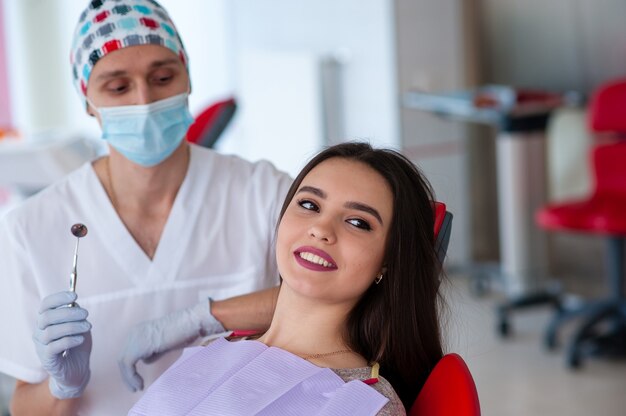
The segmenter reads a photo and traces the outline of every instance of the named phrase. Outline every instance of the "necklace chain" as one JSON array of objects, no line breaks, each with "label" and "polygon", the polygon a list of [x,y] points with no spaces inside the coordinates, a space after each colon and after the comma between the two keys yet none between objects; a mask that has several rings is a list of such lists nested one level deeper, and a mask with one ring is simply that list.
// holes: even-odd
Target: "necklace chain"
[{"label": "necklace chain", "polygon": [[303,359],[309,361],[307,360],[315,359],[332,356],[343,354],[351,352],[351,350],[349,349],[342,349],[344,350],[339,350],[331,352],[314,354],[307,355],[302,357]]},{"label": "necklace chain", "polygon": [[114,210],[118,211],[117,210],[117,204],[114,187],[112,179],[110,164],[110,156],[109,156],[106,161],[107,177],[109,183],[110,193],[110,197]]}]

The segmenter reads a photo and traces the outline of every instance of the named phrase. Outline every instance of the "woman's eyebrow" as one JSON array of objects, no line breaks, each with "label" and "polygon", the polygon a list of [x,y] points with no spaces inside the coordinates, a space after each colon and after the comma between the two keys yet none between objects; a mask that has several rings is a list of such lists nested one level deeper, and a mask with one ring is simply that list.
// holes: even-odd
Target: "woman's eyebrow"
[{"label": "woman's eyebrow", "polygon": [[358,202],[349,201],[344,204],[344,207],[351,209],[353,209],[363,211],[370,214],[376,218],[381,225],[383,225],[383,222],[381,217],[378,211],[374,208],[368,205]]},{"label": "woman's eyebrow", "polygon": [[298,194],[302,192],[308,192],[313,194],[321,198],[325,199],[327,195],[326,194],[325,192],[318,188],[310,186],[303,186],[297,191],[297,195]]},{"label": "woman's eyebrow", "polygon": [[[381,225],[383,225],[382,217],[376,209],[366,204],[352,201],[349,201],[344,204],[344,207],[361,211],[368,213],[376,218]],[[313,194],[325,200],[327,196],[325,192],[318,188],[310,186],[302,186],[297,192],[297,194],[304,192],[308,192]]]}]

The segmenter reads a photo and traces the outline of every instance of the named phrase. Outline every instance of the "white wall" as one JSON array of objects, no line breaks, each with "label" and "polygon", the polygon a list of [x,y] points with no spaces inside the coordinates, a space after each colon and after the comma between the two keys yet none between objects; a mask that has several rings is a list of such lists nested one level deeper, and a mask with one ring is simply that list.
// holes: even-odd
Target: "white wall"
[{"label": "white wall", "polygon": [[263,0],[232,0],[233,46],[235,51],[249,49],[315,54],[321,57],[338,55],[342,62],[343,95],[345,112],[345,133],[347,138],[370,138],[373,143],[399,146],[396,84],[393,9],[393,3],[386,0]]},{"label": "white wall", "polygon": [[192,85],[192,93],[190,97],[190,110],[195,114],[216,100],[232,94],[235,82],[232,70],[232,42],[229,16],[230,10],[229,0],[160,0],[160,4],[167,9],[177,27],[189,56]]},{"label": "white wall", "polygon": [[8,69],[13,119],[15,126],[24,132],[36,131],[42,129],[57,127],[61,121],[67,120],[67,89],[71,91],[69,63],[69,48],[64,46],[63,31],[58,16],[60,2],[54,2],[31,0],[6,0],[4,4],[4,23],[8,56]]},{"label": "white wall", "polygon": [[308,159],[312,157],[326,142],[324,113],[323,109],[322,64],[318,56],[305,52],[284,52],[249,49],[238,50],[236,71],[238,79],[236,94],[238,102],[237,118],[230,138],[220,139],[220,149],[225,152],[238,154],[249,160],[263,159],[272,161],[277,167],[295,177]]},{"label": "white wall", "polygon": [[481,10],[483,17],[483,39],[485,47],[485,68],[488,81],[526,86],[560,89],[574,89],[588,93],[606,79],[626,76],[626,24],[626,0],[523,0],[481,0]]},{"label": "white wall", "polygon": [[[468,0],[396,0],[398,96],[414,89],[429,92],[439,92],[455,90],[467,87],[467,62],[472,58],[471,51],[465,50],[464,13],[463,2]],[[443,119],[421,111],[404,108],[400,111],[402,146],[404,152],[423,169],[433,186],[439,200],[445,202],[454,216],[453,226],[448,253],[448,265],[464,265],[469,261],[471,248],[470,221],[471,216],[468,191],[470,178],[467,163],[467,131],[463,123]]]},{"label": "white wall", "polygon": [[392,4],[384,0],[345,0],[338,2],[327,0],[303,0],[296,2],[285,0],[236,0],[228,2],[224,16],[227,23],[228,64],[234,92],[240,106],[234,124],[217,145],[221,151],[240,154],[249,159],[267,158],[294,176],[305,161],[324,145],[348,139],[364,139],[379,145],[399,147],[398,116],[395,76],[393,15]]}]

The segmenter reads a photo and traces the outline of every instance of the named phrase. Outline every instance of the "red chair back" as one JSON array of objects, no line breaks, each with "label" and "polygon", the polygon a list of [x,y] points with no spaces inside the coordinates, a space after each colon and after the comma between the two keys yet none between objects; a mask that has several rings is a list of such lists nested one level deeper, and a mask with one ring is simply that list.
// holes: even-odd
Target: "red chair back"
[{"label": "red chair back", "polygon": [[599,133],[603,132],[618,133],[614,138],[618,141],[610,144],[599,144],[593,147],[591,159],[595,182],[594,192],[596,196],[607,195],[607,196],[620,195],[622,199],[626,192],[626,144],[619,137],[619,133],[626,135],[626,78],[605,83],[594,92],[589,106],[588,119],[589,125],[592,130]]},{"label": "red chair back", "polygon": [[592,160],[595,183],[595,187],[594,191],[597,196],[606,196],[623,200],[626,195],[626,141],[619,141],[614,143],[594,146],[592,153]]},{"label": "red chair back", "polygon": [[592,131],[599,132],[615,132],[626,133],[626,118],[623,111],[626,107],[626,78],[606,83],[599,87],[592,97],[589,107],[589,126]]},{"label": "red chair back", "polygon": [[204,147],[212,148],[233,117],[236,110],[236,103],[234,98],[230,98],[217,102],[211,105],[201,112],[196,118],[194,122],[189,128],[187,134],[187,140],[192,143],[198,144]]},{"label": "red chair back", "polygon": [[441,202],[434,202],[434,210],[435,216],[434,223],[435,249],[437,256],[441,265],[443,265],[449,242],[451,233],[451,227],[453,215],[447,211],[447,208],[445,204]]},{"label": "red chair back", "polygon": [[626,78],[604,83],[594,93],[590,102],[588,112],[588,123],[591,130],[596,133],[604,133],[597,137],[590,153],[590,165],[592,169],[594,182],[592,194],[586,198],[552,203],[539,210],[536,215],[536,221],[541,227],[554,230],[568,230],[603,234],[622,235],[626,234],[626,218],[623,213],[626,206],[626,138]]},{"label": "red chair back", "polygon": [[439,233],[443,224],[446,212],[446,206],[444,203],[440,202],[435,202],[434,205],[435,214],[434,231],[436,237]]},{"label": "red chair back", "polygon": [[457,354],[451,353],[444,356],[437,364],[427,379],[418,396],[410,410],[407,416],[480,416],[480,406],[476,386],[469,370],[463,359]]}]

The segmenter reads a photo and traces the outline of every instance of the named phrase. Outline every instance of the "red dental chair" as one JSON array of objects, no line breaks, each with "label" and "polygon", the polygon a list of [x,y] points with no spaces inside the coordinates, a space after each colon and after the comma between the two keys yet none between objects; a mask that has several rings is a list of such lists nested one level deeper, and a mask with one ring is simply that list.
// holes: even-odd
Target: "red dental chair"
[{"label": "red dental chair", "polygon": [[554,348],[557,343],[557,332],[563,323],[579,316],[582,321],[570,341],[567,351],[567,363],[570,368],[580,367],[582,358],[590,352],[626,354],[626,298],[624,294],[624,244],[626,237],[626,78],[602,85],[593,96],[589,107],[588,118],[590,130],[597,134],[602,133],[592,150],[590,160],[594,177],[594,189],[587,198],[550,204],[538,211],[536,217],[538,225],[548,230],[585,233],[604,237],[607,243],[606,268],[611,289],[604,298],[573,310],[561,310],[552,318],[545,335],[545,342],[548,348]]},{"label": "red dental chair", "polygon": [[[469,370],[463,359],[458,354],[450,353],[443,356],[431,372],[409,411],[407,416],[480,416],[480,406],[476,386]],[[436,248],[439,261],[443,264],[451,232],[452,213],[447,212],[445,204],[436,201],[435,206],[435,223],[434,230],[436,238]]]},{"label": "red dental chair", "polygon": [[440,264],[443,264],[447,250],[451,234],[452,214],[448,212],[445,204],[441,202],[435,202],[434,205],[435,217],[434,224],[435,244],[435,248]]},{"label": "red dental chair", "polygon": [[458,354],[451,353],[445,355],[437,364],[427,379],[418,396],[410,410],[407,416],[480,416],[480,406],[476,387],[468,367]]},{"label": "red dental chair", "polygon": [[209,148],[213,148],[215,144],[233,117],[237,107],[236,102],[234,98],[229,98],[217,102],[211,105],[201,112],[196,118],[194,122],[188,129],[187,136],[187,141]]}]

